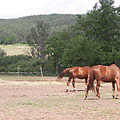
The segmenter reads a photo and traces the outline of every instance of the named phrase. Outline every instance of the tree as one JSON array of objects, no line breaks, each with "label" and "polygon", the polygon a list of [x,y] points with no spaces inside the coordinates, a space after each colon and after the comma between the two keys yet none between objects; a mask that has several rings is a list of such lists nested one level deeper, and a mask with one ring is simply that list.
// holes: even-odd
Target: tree
[{"label": "tree", "polygon": [[42,60],[45,56],[44,52],[43,51],[45,50],[46,44],[45,46],[45,42],[48,38],[50,33],[50,28],[48,24],[42,21],[38,21],[35,27],[31,28],[30,32],[27,36],[27,42],[31,48],[31,53],[33,57],[38,58],[42,58]]},{"label": "tree", "polygon": [[48,55],[48,60],[53,62],[54,68],[56,73],[58,73],[60,69],[61,63],[60,61],[62,60],[62,55],[63,57],[64,52],[67,48],[67,44],[69,43],[71,38],[72,38],[72,35],[71,30],[67,30],[69,29],[65,30],[61,31],[63,32],[58,32],[54,33],[54,34],[51,38],[47,40],[46,44],[47,48],[46,46],[46,52],[45,50],[47,57]]},{"label": "tree", "polygon": [[72,38],[70,43],[67,44],[67,48],[63,55],[62,60],[63,61],[61,61],[64,67],[80,66],[84,66],[89,65],[91,66],[95,64],[99,64],[100,62],[100,56],[99,56],[101,53],[100,45],[96,42],[89,41],[85,36],[79,36]]},{"label": "tree", "polygon": [[2,57],[6,55],[6,52],[0,48],[0,57]]},{"label": "tree", "polygon": [[6,32],[2,30],[0,32],[0,44],[6,44],[4,45],[12,44],[16,43],[16,35],[14,34],[8,33],[10,32]]},{"label": "tree", "polygon": [[97,2],[92,10],[88,12],[87,13],[85,16],[78,15],[78,21],[75,27],[76,30],[78,34],[86,36],[89,41],[96,42],[100,45],[101,52],[103,52],[99,55],[103,55],[99,58],[103,61],[100,62],[106,64],[116,63],[116,61],[114,58],[117,58],[117,60],[120,56],[117,56],[118,54],[117,55],[116,53],[116,57],[112,54],[118,52],[119,53],[120,51],[119,45],[120,43],[120,7],[116,7],[116,8],[113,6],[114,2],[113,0],[99,0],[100,7]]},{"label": "tree", "polygon": [[102,49],[104,49],[104,51],[110,52],[112,51],[112,47],[114,44],[114,42],[118,42],[120,40],[119,38],[120,34],[119,29],[120,31],[120,23],[119,25],[120,17],[119,18],[120,11],[120,7],[116,8],[113,5],[114,1],[112,0],[99,0],[99,2],[101,6],[99,7],[97,3],[95,5],[92,10],[87,13],[86,16],[78,16],[79,20],[78,21],[78,27],[79,31],[81,28],[83,32],[89,40],[97,41],[102,45]]}]

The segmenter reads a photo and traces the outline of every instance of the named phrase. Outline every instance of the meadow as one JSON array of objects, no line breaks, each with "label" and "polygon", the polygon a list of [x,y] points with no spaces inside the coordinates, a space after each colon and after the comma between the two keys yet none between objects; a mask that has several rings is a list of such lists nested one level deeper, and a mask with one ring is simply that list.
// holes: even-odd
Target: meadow
[{"label": "meadow", "polygon": [[0,48],[6,52],[6,55],[12,55],[10,56],[15,55],[22,55],[20,54],[28,55],[30,51],[30,47],[26,44],[15,44],[11,45],[0,45]]}]

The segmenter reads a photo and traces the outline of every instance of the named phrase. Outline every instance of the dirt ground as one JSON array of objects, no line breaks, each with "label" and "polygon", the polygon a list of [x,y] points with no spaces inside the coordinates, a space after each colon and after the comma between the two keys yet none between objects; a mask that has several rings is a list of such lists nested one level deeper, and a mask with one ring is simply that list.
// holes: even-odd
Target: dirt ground
[{"label": "dirt ground", "polygon": [[[13,81],[0,80],[0,120],[120,120],[120,99],[112,99],[112,89],[111,84],[107,83],[108,84],[102,84],[101,89],[100,87],[101,98],[99,101],[93,92],[89,92],[88,100],[84,100],[85,90],[84,92],[85,87],[85,83],[76,83],[76,87],[77,91],[73,92],[72,86],[70,83],[70,91],[66,93],[65,91],[66,87],[66,85],[65,81],[63,82],[57,82],[53,80],[52,81],[48,80],[42,81],[30,81],[32,82],[24,81]],[[48,78],[51,79],[53,78]]]}]

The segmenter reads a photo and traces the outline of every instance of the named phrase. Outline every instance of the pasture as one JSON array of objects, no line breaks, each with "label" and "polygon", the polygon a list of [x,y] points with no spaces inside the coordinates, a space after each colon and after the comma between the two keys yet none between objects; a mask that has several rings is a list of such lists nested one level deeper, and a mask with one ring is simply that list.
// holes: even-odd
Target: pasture
[{"label": "pasture", "polygon": [[112,89],[111,84],[107,83],[105,84],[101,84],[100,90],[101,94],[101,98],[102,99],[98,100],[94,93],[90,92],[87,100],[84,100],[85,90],[84,92],[85,86],[84,80],[83,79],[81,83],[77,82],[76,85],[77,91],[73,92],[72,86],[70,83],[70,92],[65,92],[66,86],[66,82],[67,78],[65,77],[60,81],[62,82],[57,82],[55,81],[56,77],[30,77],[32,76],[24,77],[20,77],[0,76],[0,120],[119,120],[120,116],[120,99],[112,99]]},{"label": "pasture", "polygon": [[30,47],[26,44],[16,44],[12,45],[0,45],[0,48],[5,51],[7,55],[21,55],[22,54],[27,55],[29,52],[30,51]]}]

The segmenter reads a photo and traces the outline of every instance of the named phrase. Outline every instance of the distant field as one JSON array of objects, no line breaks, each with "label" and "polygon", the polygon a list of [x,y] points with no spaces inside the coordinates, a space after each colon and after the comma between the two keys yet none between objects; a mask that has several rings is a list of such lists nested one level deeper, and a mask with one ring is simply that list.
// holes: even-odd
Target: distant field
[{"label": "distant field", "polygon": [[0,48],[4,50],[5,51],[7,55],[21,55],[22,54],[27,55],[29,52],[30,51],[30,47],[26,44],[15,44],[13,45],[0,45]]}]

